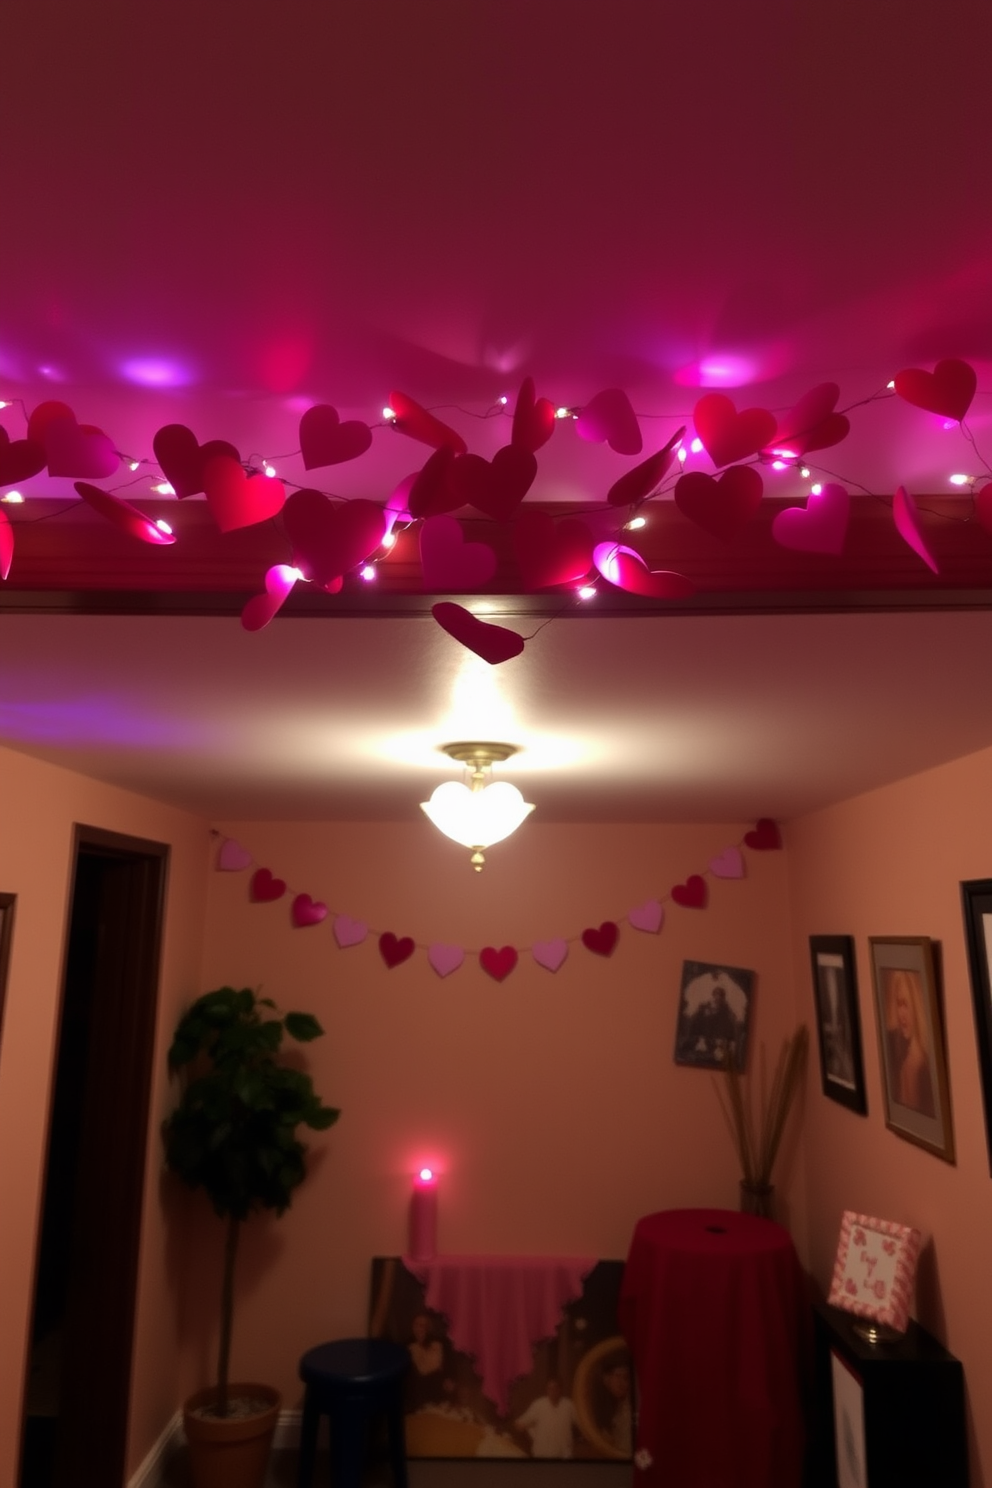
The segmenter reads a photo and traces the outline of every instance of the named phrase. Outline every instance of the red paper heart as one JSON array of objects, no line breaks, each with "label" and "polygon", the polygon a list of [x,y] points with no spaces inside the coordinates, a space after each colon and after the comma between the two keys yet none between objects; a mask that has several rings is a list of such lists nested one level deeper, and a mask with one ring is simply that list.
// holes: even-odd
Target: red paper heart
[{"label": "red paper heart", "polygon": [[695,874],[689,876],[685,883],[674,886],[671,891],[671,896],[674,902],[683,907],[703,908],[707,900],[707,886],[705,880],[702,876]]},{"label": "red paper heart", "polygon": [[269,902],[277,900],[285,894],[287,888],[285,881],[274,877],[268,869],[260,868],[254,873],[250,882],[250,897],[257,902]]},{"label": "red paper heart", "polygon": [[583,931],[581,937],[583,945],[592,952],[605,957],[611,955],[617,943],[619,932],[617,923],[609,921],[605,921],[598,928],[588,928]]},{"label": "red paper heart", "polygon": [[411,518],[425,518],[450,512],[465,504],[464,498],[455,489],[452,478],[452,470],[455,454],[451,447],[443,447],[429,457],[424,466],[414,478],[407,497],[407,508]]},{"label": "red paper heart", "polygon": [[717,467],[726,466],[755,454],[771,444],[775,436],[777,426],[775,416],[762,408],[750,408],[738,414],[732,400],[724,394],[713,393],[706,395],[697,402],[693,411],[693,421],[700,440]]},{"label": "red paper heart", "polygon": [[644,499],[656,490],[674,459],[676,450],[686,430],[683,425],[665,447],[623,475],[610,489],[607,496],[608,503],[613,506],[632,505]]},{"label": "red paper heart", "polygon": [[181,424],[170,424],[159,429],[153,437],[153,451],[165,477],[172,486],[178,498],[182,499],[204,492],[204,468],[209,459],[222,455],[240,463],[239,451],[225,440],[212,440],[200,446],[192,430]]},{"label": "red paper heart", "polygon": [[513,417],[511,441],[514,446],[535,454],[552,436],[556,422],[554,405],[546,398],[535,399],[535,386],[533,378],[527,377],[522,384],[518,396]]},{"label": "red paper heart", "polygon": [[966,362],[954,358],[938,361],[932,374],[920,369],[906,369],[897,373],[894,381],[896,393],[907,402],[936,414],[959,421],[965,417],[976,391],[977,379],[974,369]]},{"label": "red paper heart", "polygon": [[529,589],[537,589],[579,581],[587,575],[592,565],[593,537],[587,525],[579,519],[569,518],[557,522],[546,512],[524,511],[513,525],[513,545],[524,586]]},{"label": "red paper heart", "polygon": [[176,539],[173,533],[164,531],[133,505],[83,481],[76,481],[74,485],[75,490],[87,503],[121,530],[147,544],[161,546],[174,544]]},{"label": "red paper heart", "polygon": [[805,507],[786,508],[775,516],[772,525],[772,537],[782,546],[793,550],[840,555],[843,550],[849,518],[850,498],[845,488],[837,483],[828,483],[817,493],[811,491]]},{"label": "red paper heart", "polygon": [[392,969],[411,957],[415,948],[415,941],[410,937],[399,938],[391,932],[386,932],[380,935],[378,944],[380,953],[388,968]]},{"label": "red paper heart", "polygon": [[842,441],[849,433],[850,423],[846,416],[832,412],[841,391],[836,383],[826,382],[816,386],[801,398],[794,407],[780,417],[771,448],[762,452],[767,455],[773,455],[783,448],[798,458],[811,450],[830,447]]},{"label": "red paper heart", "polygon": [[345,462],[361,456],[372,444],[372,432],[368,425],[358,420],[352,420],[341,423],[336,409],[329,405],[314,405],[302,415],[299,427],[299,436],[304,465],[307,470]]},{"label": "red paper heart", "polygon": [[265,592],[254,596],[245,604],[241,614],[241,627],[250,632],[255,632],[265,627],[279,611],[297,581],[298,573],[294,567],[280,564],[268,568],[265,577]]},{"label": "red paper heart", "polygon": [[524,638],[512,630],[479,620],[461,605],[445,601],[432,605],[432,614],[444,630],[491,665],[500,664],[520,654],[524,649]]},{"label": "red paper heart", "polygon": [[44,470],[47,460],[45,448],[41,443],[31,439],[11,441],[6,431],[0,427],[0,486],[10,485],[29,479]]},{"label": "red paper heart", "polygon": [[13,530],[5,512],[0,508],[0,580],[6,580],[10,571],[14,550],[14,543]]},{"label": "red paper heart", "polygon": [[923,531],[918,508],[913,498],[901,485],[894,494],[892,512],[894,524],[900,536],[907,544],[935,574],[939,573],[939,564],[930,549]]},{"label": "red paper heart", "polygon": [[522,447],[511,444],[497,451],[491,463],[472,453],[456,457],[451,468],[451,482],[453,490],[460,498],[460,504],[471,504],[497,521],[507,521],[523,500],[536,477],[537,463],[535,455]]},{"label": "red paper heart", "polygon": [[120,461],[111,439],[97,427],[77,424],[74,413],[64,404],[53,402],[39,405],[29,420],[28,441],[43,443],[49,473],[53,476],[92,479],[108,478],[117,471]]},{"label": "red paper heart", "polygon": [[479,954],[480,965],[492,978],[499,982],[505,979],[517,964],[518,956],[517,950],[508,944],[499,949],[489,946],[484,947]]},{"label": "red paper heart", "polygon": [[284,486],[278,479],[261,474],[247,475],[241,465],[228,454],[213,455],[204,463],[203,482],[209,507],[219,530],[226,533],[266,521],[280,512],[286,500]]},{"label": "red paper heart", "polygon": [[779,829],[774,819],[762,818],[757,821],[754,829],[745,834],[744,841],[746,845],[754,850],[764,851],[781,849],[782,843]]},{"label": "red paper heart", "polygon": [[974,502],[976,518],[989,534],[992,535],[992,482],[990,482],[974,494]]},{"label": "red paper heart", "polygon": [[336,505],[319,491],[307,488],[293,493],[285,503],[284,522],[293,547],[293,564],[310,580],[328,592],[338,592],[342,575],[352,571],[380,546],[386,530],[386,519],[382,508],[370,501],[358,499]]},{"label": "red paper heart", "polygon": [[431,517],[421,525],[419,543],[424,588],[426,592],[475,591],[490,581],[495,573],[497,561],[495,552],[488,544],[465,541],[460,523],[453,516],[442,515]]},{"label": "red paper heart", "polygon": [[717,537],[727,541],[734,541],[739,537],[760,506],[763,489],[762,477],[753,466],[732,466],[716,479],[703,472],[693,471],[682,475],[675,485],[674,502],[687,518]]},{"label": "red paper heart", "polygon": [[675,571],[659,570],[649,570],[641,557],[630,549],[617,548],[612,566],[615,575],[610,581],[626,591],[646,597],[665,599],[680,599],[689,597],[696,593],[696,586],[691,580]]},{"label": "red paper heart", "polygon": [[389,404],[394,414],[393,427],[412,438],[435,448],[449,447],[456,453],[465,453],[467,449],[465,442],[457,432],[439,420],[402,392],[394,390],[390,393]]},{"label": "red paper heart", "polygon": [[326,918],[328,911],[326,904],[312,900],[308,894],[302,893],[295,897],[292,903],[291,915],[294,926],[301,928],[318,924]]},{"label": "red paper heart", "polygon": [[636,455],[642,451],[643,443],[635,412],[626,394],[621,389],[608,389],[596,395],[582,408],[576,423],[577,434],[586,441],[599,443],[606,442],[619,454]]}]

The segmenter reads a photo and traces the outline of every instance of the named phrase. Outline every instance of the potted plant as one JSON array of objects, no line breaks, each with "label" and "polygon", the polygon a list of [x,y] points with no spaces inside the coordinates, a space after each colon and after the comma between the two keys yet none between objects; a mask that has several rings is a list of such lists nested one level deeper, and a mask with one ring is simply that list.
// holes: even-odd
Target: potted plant
[{"label": "potted plant", "polygon": [[274,1003],[251,989],[224,987],[200,996],[180,1018],[168,1055],[170,1071],[182,1075],[183,1087],[178,1106],[162,1125],[167,1167],[191,1188],[203,1187],[215,1211],[226,1223],[217,1382],[188,1399],[183,1412],[194,1488],[243,1488],[262,1483],[280,1405],[278,1392],[264,1385],[229,1382],[235,1263],[241,1227],[253,1211],[268,1209],[281,1216],[305,1174],[305,1147],[296,1133],[301,1125],[324,1131],[338,1119],[339,1111],[324,1105],[314,1090],[310,1076],[279,1060],[284,1035],[305,1044],[324,1033],[315,1017],[298,1011],[279,1015]]}]

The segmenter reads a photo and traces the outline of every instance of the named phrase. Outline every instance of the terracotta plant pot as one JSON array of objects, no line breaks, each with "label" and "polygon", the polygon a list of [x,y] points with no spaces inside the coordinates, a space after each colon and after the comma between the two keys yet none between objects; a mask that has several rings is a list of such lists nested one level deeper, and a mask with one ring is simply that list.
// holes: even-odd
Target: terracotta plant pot
[{"label": "terracotta plant pot", "polygon": [[247,1417],[211,1418],[196,1414],[197,1408],[211,1403],[217,1399],[216,1385],[199,1391],[186,1400],[183,1413],[184,1430],[188,1441],[192,1488],[263,1488],[274,1433],[281,1403],[280,1393],[270,1387],[255,1383],[238,1382],[229,1384],[229,1398],[248,1396],[267,1402],[265,1409]]}]

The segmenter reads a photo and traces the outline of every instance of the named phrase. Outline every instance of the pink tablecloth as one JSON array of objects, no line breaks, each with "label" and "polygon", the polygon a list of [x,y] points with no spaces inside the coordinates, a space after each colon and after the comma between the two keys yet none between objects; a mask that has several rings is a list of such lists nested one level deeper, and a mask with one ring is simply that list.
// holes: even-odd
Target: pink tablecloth
[{"label": "pink tablecloth", "polygon": [[424,1284],[426,1306],[445,1316],[454,1347],[473,1357],[482,1379],[483,1391],[504,1416],[508,1410],[510,1386],[515,1379],[532,1371],[534,1344],[554,1335],[564,1305],[580,1296],[584,1277],[596,1263],[595,1258],[507,1256],[440,1256],[426,1263],[404,1256],[402,1264]]}]

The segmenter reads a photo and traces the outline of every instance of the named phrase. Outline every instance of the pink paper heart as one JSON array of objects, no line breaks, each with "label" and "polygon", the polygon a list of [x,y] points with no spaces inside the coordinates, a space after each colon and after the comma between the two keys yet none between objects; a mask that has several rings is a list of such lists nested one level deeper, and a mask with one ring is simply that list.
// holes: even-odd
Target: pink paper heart
[{"label": "pink paper heart", "polygon": [[546,398],[535,398],[535,386],[533,378],[527,377],[522,384],[518,396],[513,417],[511,441],[517,447],[535,454],[550,438],[554,431],[556,421],[554,405]]},{"label": "pink paper heart", "polygon": [[676,483],[674,494],[675,503],[684,516],[713,535],[725,541],[735,541],[742,533],[759,508],[763,490],[762,478],[754,466],[734,465],[716,479],[703,472],[694,471],[682,475]]},{"label": "pink paper heart", "polygon": [[29,479],[44,470],[47,462],[45,447],[40,443],[29,439],[11,441],[5,429],[0,428],[0,486],[10,485]]},{"label": "pink paper heart", "polygon": [[475,591],[489,582],[495,574],[497,561],[495,552],[488,544],[466,541],[460,523],[451,516],[441,515],[428,518],[421,526],[419,540],[424,589],[428,592]]},{"label": "pink paper heart", "polygon": [[699,875],[690,875],[686,881],[673,887],[671,891],[671,896],[674,902],[683,907],[701,908],[706,905],[707,897],[707,886],[704,878]]},{"label": "pink paper heart", "polygon": [[14,550],[14,543],[13,530],[5,512],[0,508],[0,580],[6,580],[10,571]]},{"label": "pink paper heart", "polygon": [[663,448],[636,466],[615,482],[608,492],[607,501],[612,506],[623,506],[636,504],[655,492],[672,463],[677,449],[685,430],[683,425]]},{"label": "pink paper heart", "polygon": [[225,839],[221,845],[217,858],[217,866],[219,870],[231,872],[242,871],[252,864],[252,856],[236,839]]},{"label": "pink paper heart", "polygon": [[626,394],[621,389],[608,389],[594,396],[580,411],[576,424],[576,430],[580,437],[588,442],[607,443],[619,454],[636,455],[642,451],[643,443],[635,412]]},{"label": "pink paper heart", "polygon": [[525,588],[537,589],[579,581],[587,575],[591,567],[594,542],[590,528],[579,518],[567,518],[557,522],[546,512],[523,511],[513,524],[513,546]]},{"label": "pink paper heart", "polygon": [[507,977],[517,964],[518,956],[517,950],[508,944],[499,949],[489,946],[482,949],[479,954],[479,960],[483,970],[499,983]]},{"label": "pink paper heart", "polygon": [[840,390],[836,383],[826,382],[816,386],[801,398],[794,407],[778,418],[778,426],[772,442],[773,448],[762,450],[765,455],[779,454],[783,449],[797,458],[812,450],[830,447],[842,441],[849,433],[850,423],[846,416],[833,412]]},{"label": "pink paper heart", "polygon": [[939,567],[928,546],[923,534],[915,501],[901,485],[894,494],[892,511],[894,524],[901,537],[935,574],[939,573]]},{"label": "pink paper heart", "polygon": [[568,953],[568,943],[563,939],[558,938],[545,941],[536,942],[532,946],[531,951],[533,959],[542,967],[553,973],[557,971],[564,962]]},{"label": "pink paper heart", "polygon": [[906,369],[897,373],[894,382],[896,394],[906,401],[933,413],[959,421],[965,417],[977,389],[977,379],[974,369],[966,362],[954,358],[938,361],[932,374],[920,369]]},{"label": "pink paper heart", "polygon": [[647,597],[673,599],[688,597],[696,592],[695,583],[674,571],[648,569],[640,555],[631,548],[613,543],[604,543],[593,546],[593,561],[596,568],[609,582],[627,591]]},{"label": "pink paper heart", "polygon": [[627,917],[629,924],[637,930],[648,933],[657,933],[662,927],[664,920],[664,910],[662,904],[656,899],[651,899],[629,911]]},{"label": "pink paper heart", "polygon": [[364,454],[372,444],[372,432],[368,425],[360,421],[352,420],[341,423],[337,411],[333,406],[318,404],[307,410],[300,419],[299,436],[304,466],[308,470],[349,461]]},{"label": "pink paper heart", "polygon": [[467,446],[461,436],[402,392],[394,390],[390,393],[389,405],[394,415],[392,422],[394,428],[410,437],[435,448],[449,447],[456,453],[466,453]]},{"label": "pink paper heart", "polygon": [[257,902],[269,902],[277,900],[285,894],[287,888],[285,881],[274,877],[268,868],[260,868],[255,872],[250,882],[250,897]]},{"label": "pink paper heart", "polygon": [[274,618],[291,592],[299,576],[298,570],[292,566],[280,564],[268,568],[265,577],[265,592],[254,596],[246,603],[241,613],[241,624],[246,631],[253,632],[262,629]]},{"label": "pink paper heart", "polygon": [[611,955],[617,943],[619,932],[618,927],[615,922],[605,921],[598,927],[589,927],[582,932],[581,939],[584,946],[593,953],[606,957]]},{"label": "pink paper heart", "polygon": [[67,405],[53,400],[40,405],[33,411],[28,423],[28,442],[41,444],[44,448],[49,472],[52,476],[75,477],[89,480],[107,478],[117,471],[120,461],[112,440],[97,427],[79,424],[72,409]]},{"label": "pink paper heart", "polygon": [[367,938],[368,928],[365,922],[357,921],[344,914],[338,914],[335,918],[332,928],[334,937],[339,948],[345,948],[362,943]]},{"label": "pink paper heart", "polygon": [[300,928],[312,926],[321,922],[326,918],[328,911],[326,904],[319,901],[314,901],[307,893],[301,893],[294,898],[291,911],[292,921],[295,927]]},{"label": "pink paper heart", "polygon": [[729,846],[709,861],[708,867],[715,877],[726,879],[738,879],[744,877],[744,862],[740,850],[735,846]]},{"label": "pink paper heart", "polygon": [[119,499],[84,481],[76,481],[73,486],[81,498],[118,528],[130,536],[150,545],[162,546],[175,544],[176,538],[172,532],[163,530],[151,519],[147,517],[129,502]]},{"label": "pink paper heart", "polygon": [[521,654],[525,645],[524,638],[512,630],[479,620],[463,607],[452,602],[439,602],[432,606],[432,613],[438,624],[448,633],[491,665],[499,664]]},{"label": "pink paper heart", "polygon": [[795,550],[840,555],[844,547],[850,512],[850,498],[846,488],[836,483],[827,483],[818,494],[811,491],[805,507],[789,507],[778,513],[772,523],[772,537],[783,547]]},{"label": "pink paper heart", "polygon": [[751,408],[738,413],[732,400],[724,394],[712,393],[706,395],[698,401],[693,410],[693,420],[699,439],[717,467],[727,466],[757,453],[773,442],[777,426],[775,416],[765,409]]},{"label": "pink paper heart", "polygon": [[392,969],[411,957],[415,948],[415,943],[411,937],[398,938],[393,932],[386,932],[379,936],[379,947],[380,953],[388,968]]},{"label": "pink paper heart", "polygon": [[464,950],[460,946],[438,943],[434,943],[428,949],[428,960],[439,976],[444,977],[460,968],[464,960]]},{"label": "pink paper heart", "polygon": [[208,503],[219,531],[226,533],[257,524],[277,515],[282,509],[286,499],[284,486],[278,479],[261,474],[247,475],[239,463],[227,454],[213,455],[204,465],[203,483]]},{"label": "pink paper heart", "polygon": [[207,461],[216,456],[224,455],[240,464],[240,457],[237,448],[223,440],[213,440],[200,445],[192,431],[183,424],[170,424],[160,428],[153,437],[153,451],[164,475],[175,491],[177,498],[183,499],[204,491],[204,471]]},{"label": "pink paper heart", "polygon": [[512,443],[498,450],[490,463],[478,455],[470,454],[455,457],[451,469],[451,484],[462,505],[470,504],[497,521],[507,521],[523,500],[536,477],[537,463],[534,453]]},{"label": "pink paper heart", "polygon": [[774,819],[762,818],[756,822],[755,828],[745,834],[744,841],[747,846],[753,850],[766,851],[781,849],[782,844],[780,831]]},{"label": "pink paper heart", "polygon": [[356,568],[381,545],[387,525],[382,508],[369,500],[357,499],[335,505],[319,491],[307,488],[293,493],[285,503],[284,522],[293,547],[293,563],[308,579],[330,592],[329,587]]}]

